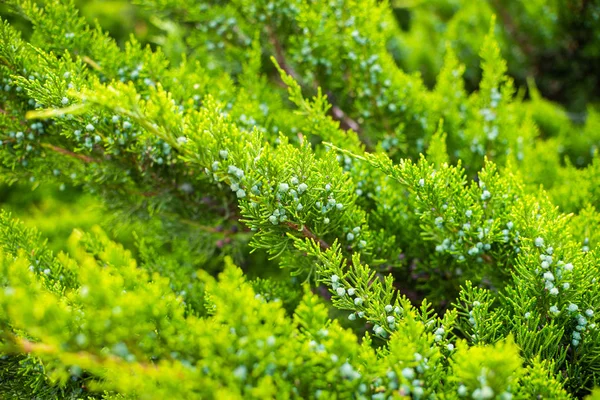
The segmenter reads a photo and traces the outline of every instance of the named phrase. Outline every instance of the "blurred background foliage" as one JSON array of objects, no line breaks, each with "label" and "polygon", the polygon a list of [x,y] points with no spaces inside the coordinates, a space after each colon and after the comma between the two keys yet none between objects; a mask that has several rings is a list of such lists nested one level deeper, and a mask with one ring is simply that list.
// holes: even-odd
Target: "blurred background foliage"
[{"label": "blurred background foliage", "polygon": [[527,78],[533,78],[544,97],[562,104],[572,113],[584,113],[587,105],[598,101],[600,53],[600,5],[599,1],[573,0],[516,0],[502,1],[496,0],[476,1],[454,0],[392,0],[392,5],[402,30],[391,47],[398,63],[407,70],[420,72],[427,84],[433,85],[443,62],[442,55],[447,40],[456,51],[458,57],[467,67],[465,77],[470,89],[476,88],[480,77],[478,53],[492,15],[496,15],[496,33],[509,68],[509,73],[520,87],[525,87]]}]

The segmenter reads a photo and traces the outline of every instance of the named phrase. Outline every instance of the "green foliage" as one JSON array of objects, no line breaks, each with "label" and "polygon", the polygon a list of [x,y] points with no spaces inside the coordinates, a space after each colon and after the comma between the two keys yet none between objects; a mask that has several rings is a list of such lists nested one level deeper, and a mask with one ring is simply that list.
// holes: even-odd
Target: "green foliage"
[{"label": "green foliage", "polygon": [[595,2],[564,0],[549,1],[545,0],[513,1],[507,2],[494,0],[475,2],[464,0],[407,1],[398,0],[390,2],[396,14],[410,20],[405,23],[401,32],[393,38],[392,50],[396,60],[408,71],[422,71],[426,82],[433,84],[438,71],[443,67],[440,55],[448,43],[454,49],[466,66],[466,78],[468,86],[475,88],[481,77],[477,55],[489,26],[489,22],[493,15],[497,15],[495,30],[511,75],[523,84],[529,78],[536,74],[536,81],[546,96],[564,101],[572,111],[585,112],[586,102],[598,102],[598,73],[591,67],[598,61],[600,46],[598,32],[599,4]]},{"label": "green foliage", "polygon": [[[568,31],[585,49],[577,57],[593,60],[596,42],[578,37],[573,19],[585,10],[597,11],[594,4],[562,9],[561,2],[487,2],[437,1],[421,3],[362,1],[145,1],[136,6],[118,1],[112,6],[133,13],[147,28],[125,39],[120,17],[99,16],[101,22],[91,27],[74,2],[9,0],[0,27],[0,202],[0,396],[10,398],[192,399],[197,398],[401,398],[480,399],[583,398],[600,384],[600,252],[599,112],[590,104],[586,121],[573,120],[566,107],[545,99],[552,73],[529,81],[529,98],[524,97],[524,76],[542,61],[539,46],[545,45],[562,55],[565,44],[551,41]],[[587,15],[578,30],[596,33]],[[92,14],[95,2],[83,9]]]}]

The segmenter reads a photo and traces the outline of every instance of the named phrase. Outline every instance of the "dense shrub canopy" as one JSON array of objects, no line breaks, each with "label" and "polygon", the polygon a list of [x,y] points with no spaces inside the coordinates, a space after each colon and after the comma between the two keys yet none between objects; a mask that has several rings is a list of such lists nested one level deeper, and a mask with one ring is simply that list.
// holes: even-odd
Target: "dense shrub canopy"
[{"label": "dense shrub canopy", "polygon": [[600,111],[597,107],[600,64],[600,5],[597,1],[557,0],[472,1],[280,0],[89,2],[69,0],[6,0],[0,9],[0,320],[0,397],[12,399],[191,399],[203,398],[438,399],[563,399],[588,397],[600,383],[600,158]]}]

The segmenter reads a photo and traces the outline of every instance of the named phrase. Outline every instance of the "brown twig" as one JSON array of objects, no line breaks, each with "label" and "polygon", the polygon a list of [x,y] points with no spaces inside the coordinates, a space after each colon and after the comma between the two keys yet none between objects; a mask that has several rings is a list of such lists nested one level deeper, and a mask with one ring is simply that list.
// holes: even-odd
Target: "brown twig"
[{"label": "brown twig", "polygon": [[98,162],[98,161],[91,157],[81,154],[75,153],[66,149],[51,144],[45,143],[41,143],[42,147],[46,148],[53,151],[72,157],[76,158],[87,163],[94,163]]},{"label": "brown twig", "polygon": [[358,123],[354,120],[346,115],[337,105],[332,105],[332,114],[335,119],[339,121],[342,128],[346,130],[351,129],[358,133],[360,132],[360,127]]},{"label": "brown twig", "polygon": [[350,117],[338,106],[336,104],[333,94],[330,92],[327,93],[329,103],[332,105],[331,111],[332,117],[336,120],[340,122],[340,127],[345,130],[352,130],[356,132],[361,141],[365,144],[367,151],[371,151],[373,149],[373,145],[369,138],[364,135],[359,123]]},{"label": "brown twig", "polygon": [[298,224],[289,221],[285,223],[285,224],[292,229],[299,231],[303,234],[304,237],[313,240],[318,243],[323,250],[327,250],[331,247],[328,243],[323,240],[319,238],[311,231],[305,226],[307,225],[302,225],[302,229],[297,229],[299,228]]},{"label": "brown twig", "polygon": [[283,49],[272,28],[268,26],[266,27],[269,39],[274,48],[275,52],[274,56],[277,61],[279,65],[287,74],[291,76],[300,84],[300,77],[293,68],[287,63]]}]

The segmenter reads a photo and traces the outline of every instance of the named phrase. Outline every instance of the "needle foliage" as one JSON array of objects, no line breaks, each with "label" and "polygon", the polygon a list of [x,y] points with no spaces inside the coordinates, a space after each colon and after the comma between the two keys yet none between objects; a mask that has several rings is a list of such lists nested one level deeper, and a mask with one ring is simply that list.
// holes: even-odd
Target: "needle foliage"
[{"label": "needle foliage", "polygon": [[[574,118],[568,98],[564,107],[546,99],[553,71],[541,74],[539,89],[530,73],[542,60],[541,48],[563,55],[565,43],[547,44],[566,31],[583,46],[572,63],[587,62],[599,47],[596,39],[582,40],[581,31],[597,35],[598,6],[574,3],[567,13],[557,1],[516,2],[508,8],[494,2],[433,1],[426,4],[372,0],[144,1],[126,7],[153,25],[151,32],[123,38],[118,21],[107,25],[118,38],[83,17],[73,0],[7,0],[0,25],[0,179],[2,183],[0,221],[0,397],[12,399],[244,399],[248,398],[383,399],[566,399],[587,397],[600,382],[600,158],[600,113],[591,105],[583,121]],[[573,27],[582,7],[592,14]],[[582,90],[584,101],[593,101],[593,92]]]}]

